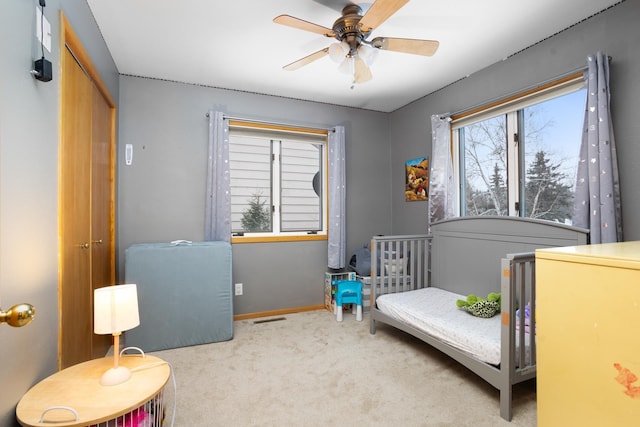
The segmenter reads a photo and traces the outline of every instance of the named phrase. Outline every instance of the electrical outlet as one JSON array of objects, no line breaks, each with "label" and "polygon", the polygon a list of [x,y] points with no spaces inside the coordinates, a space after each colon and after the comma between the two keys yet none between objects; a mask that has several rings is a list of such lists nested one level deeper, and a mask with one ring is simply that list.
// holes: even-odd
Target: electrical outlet
[{"label": "electrical outlet", "polygon": [[243,295],[243,284],[241,283],[236,283],[235,286],[235,295],[238,296]]}]

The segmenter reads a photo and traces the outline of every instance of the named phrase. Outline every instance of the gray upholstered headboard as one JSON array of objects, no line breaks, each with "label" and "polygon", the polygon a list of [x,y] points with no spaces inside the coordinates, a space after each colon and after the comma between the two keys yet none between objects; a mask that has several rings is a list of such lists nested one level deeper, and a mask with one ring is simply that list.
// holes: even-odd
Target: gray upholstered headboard
[{"label": "gray upholstered headboard", "polygon": [[582,245],[587,243],[588,230],[547,221],[524,218],[490,216],[492,217],[467,217],[451,219],[437,222],[431,225],[432,236],[431,269],[431,285],[464,295],[471,293],[484,296],[490,292],[500,292],[500,260],[508,254],[515,253],[532,252],[537,248]]}]

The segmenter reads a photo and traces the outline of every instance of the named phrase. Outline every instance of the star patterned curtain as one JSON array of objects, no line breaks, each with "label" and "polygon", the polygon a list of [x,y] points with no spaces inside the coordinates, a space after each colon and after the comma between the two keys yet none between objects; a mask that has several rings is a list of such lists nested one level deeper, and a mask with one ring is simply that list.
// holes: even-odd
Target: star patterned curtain
[{"label": "star patterned curtain", "polygon": [[573,224],[590,230],[590,243],[595,244],[622,241],[621,207],[618,168],[613,128],[610,109],[609,66],[609,57],[599,51],[596,55],[589,55],[587,59],[588,69],[585,74],[587,89],[587,100],[582,141],[578,168],[574,206]]}]

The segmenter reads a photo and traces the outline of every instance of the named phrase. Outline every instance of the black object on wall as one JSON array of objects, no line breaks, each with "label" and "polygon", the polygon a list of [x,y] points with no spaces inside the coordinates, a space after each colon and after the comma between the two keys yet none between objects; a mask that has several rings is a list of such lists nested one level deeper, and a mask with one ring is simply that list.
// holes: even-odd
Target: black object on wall
[{"label": "black object on wall", "polygon": [[31,72],[37,80],[47,82],[52,80],[52,66],[51,62],[46,59],[44,55],[44,14],[45,0],[38,0],[41,7],[41,43],[42,57],[34,62],[34,68]]}]

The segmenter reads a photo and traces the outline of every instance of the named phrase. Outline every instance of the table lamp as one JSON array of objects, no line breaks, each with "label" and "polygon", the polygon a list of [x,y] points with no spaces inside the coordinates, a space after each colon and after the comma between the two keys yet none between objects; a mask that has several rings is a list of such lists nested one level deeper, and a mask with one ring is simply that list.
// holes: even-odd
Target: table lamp
[{"label": "table lamp", "polygon": [[131,377],[131,372],[127,367],[119,366],[119,337],[122,332],[140,325],[138,309],[137,288],[135,284],[126,284],[110,286],[94,289],[94,333],[99,334],[111,334],[115,337],[113,350],[114,358],[114,366],[105,372],[99,381],[101,385],[108,386],[120,384],[127,381]]}]

